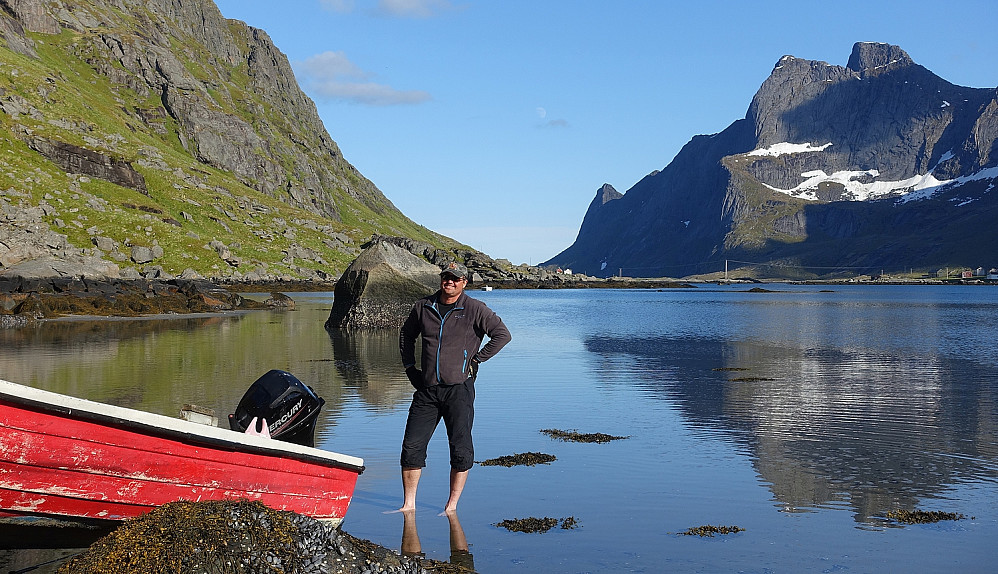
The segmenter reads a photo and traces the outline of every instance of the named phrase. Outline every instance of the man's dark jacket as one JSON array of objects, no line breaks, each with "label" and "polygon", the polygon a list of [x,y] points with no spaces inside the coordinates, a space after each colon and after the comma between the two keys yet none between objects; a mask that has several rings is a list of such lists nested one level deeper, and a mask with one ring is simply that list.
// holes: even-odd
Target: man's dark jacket
[{"label": "man's dark jacket", "polygon": [[[421,366],[424,386],[440,384],[448,385],[462,383],[473,375],[472,362],[483,362],[489,359],[511,340],[511,335],[499,316],[486,305],[462,292],[453,308],[442,317],[436,306],[439,293],[417,300],[400,331],[400,351],[404,368],[415,365],[415,342],[417,337],[422,336]],[[488,342],[482,347],[484,336],[489,336]]]}]

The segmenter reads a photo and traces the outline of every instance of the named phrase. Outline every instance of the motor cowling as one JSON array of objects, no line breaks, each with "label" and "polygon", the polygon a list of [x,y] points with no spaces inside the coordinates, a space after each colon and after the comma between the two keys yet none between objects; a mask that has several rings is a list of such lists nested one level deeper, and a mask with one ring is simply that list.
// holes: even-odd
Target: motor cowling
[{"label": "motor cowling", "polygon": [[314,446],[314,432],[319,412],[324,402],[313,390],[290,373],[276,369],[268,372],[256,380],[248,389],[238,404],[234,413],[229,415],[230,429],[239,432],[246,432],[255,417],[259,426],[265,419],[271,438],[306,446]]}]

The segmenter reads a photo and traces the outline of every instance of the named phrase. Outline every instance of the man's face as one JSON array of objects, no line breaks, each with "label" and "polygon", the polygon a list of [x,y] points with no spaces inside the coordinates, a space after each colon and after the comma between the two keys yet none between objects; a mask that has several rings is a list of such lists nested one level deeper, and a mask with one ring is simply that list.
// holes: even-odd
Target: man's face
[{"label": "man's face", "polygon": [[448,298],[458,296],[462,293],[467,282],[466,278],[459,278],[450,274],[445,274],[441,276],[441,290]]}]

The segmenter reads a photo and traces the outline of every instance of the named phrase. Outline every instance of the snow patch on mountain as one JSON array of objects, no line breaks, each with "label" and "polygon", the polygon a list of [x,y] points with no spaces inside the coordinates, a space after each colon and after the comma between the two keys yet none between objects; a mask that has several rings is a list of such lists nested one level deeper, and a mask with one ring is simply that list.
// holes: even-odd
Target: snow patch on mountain
[{"label": "snow patch on mountain", "polygon": [[818,201],[817,192],[821,184],[838,184],[845,188],[842,200],[866,201],[898,196],[899,203],[929,198],[944,187],[950,185],[961,185],[975,180],[998,179],[998,167],[986,169],[971,175],[949,180],[939,180],[931,172],[923,175],[916,175],[906,179],[897,181],[867,181],[880,175],[877,170],[855,171],[840,171],[828,174],[821,170],[817,170],[801,173],[806,180],[792,189],[782,189],[769,185],[765,185],[771,190],[804,200]]},{"label": "snow patch on mountain", "polygon": [[876,178],[879,174],[878,170],[855,171],[840,171],[828,174],[821,170],[816,170],[800,174],[806,180],[792,189],[782,189],[768,185],[766,186],[772,190],[805,200],[818,200],[817,191],[821,184],[838,184],[845,188],[842,200],[865,201],[879,199],[893,195],[906,194],[927,190],[934,190],[948,182],[938,180],[932,174],[918,175],[899,181],[858,181],[862,179]]},{"label": "snow patch on mountain", "polygon": [[776,157],[789,154],[797,153],[820,152],[832,145],[832,143],[827,143],[820,146],[813,147],[810,142],[799,144],[784,142],[774,144],[767,148],[754,150],[747,153],[748,156],[763,156]]}]

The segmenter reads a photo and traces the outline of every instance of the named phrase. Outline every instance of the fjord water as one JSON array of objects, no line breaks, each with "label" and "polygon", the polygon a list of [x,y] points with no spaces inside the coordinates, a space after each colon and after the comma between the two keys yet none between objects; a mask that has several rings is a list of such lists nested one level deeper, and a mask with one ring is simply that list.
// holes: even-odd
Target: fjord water
[{"label": "fjord water", "polygon": [[[479,572],[992,572],[998,558],[998,288],[983,286],[836,286],[766,285],[766,292],[752,292],[745,286],[700,285],[690,290],[501,290],[471,293],[500,313],[513,335],[513,343],[482,367],[477,384],[476,460],[532,451],[553,454],[555,462],[529,467],[475,466],[457,514]],[[398,452],[411,389],[400,369],[396,333],[327,334],[322,326],[331,304],[332,293],[292,293],[298,310],[195,319],[54,322],[30,329],[0,331],[0,378],[49,390],[173,416],[185,402],[213,408],[224,420],[252,381],[271,368],[287,370],[311,386],[326,400],[317,428],[316,446],[365,458],[366,467],[343,527],[351,534],[399,550],[403,515],[389,512],[401,505]],[[450,559],[450,522],[439,515],[447,495],[448,460],[443,425],[433,439],[419,491],[415,524],[421,549],[429,558]],[[575,517],[577,528],[518,534],[495,525],[507,518]],[[956,512],[964,519],[906,527],[884,517],[892,509]],[[628,438],[600,444],[560,442],[540,432],[543,428],[605,433]],[[678,534],[701,525],[739,526],[744,532],[706,538]]]}]

